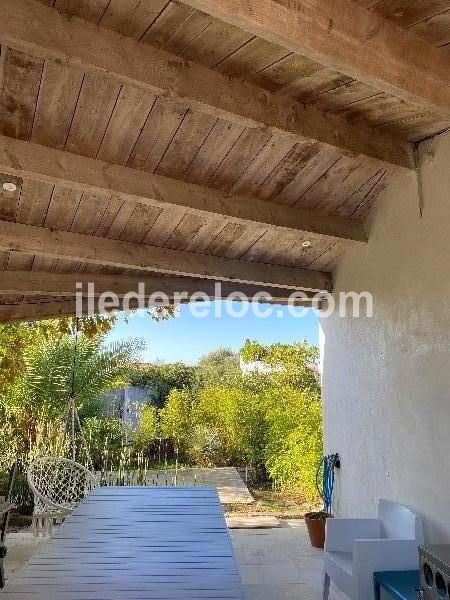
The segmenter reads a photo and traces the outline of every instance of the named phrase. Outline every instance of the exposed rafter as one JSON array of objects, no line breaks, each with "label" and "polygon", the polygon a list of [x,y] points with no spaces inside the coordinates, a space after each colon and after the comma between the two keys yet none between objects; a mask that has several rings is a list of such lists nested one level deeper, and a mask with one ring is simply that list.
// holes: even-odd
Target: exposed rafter
[{"label": "exposed rafter", "polygon": [[[58,300],[41,302],[30,298],[28,301],[15,304],[0,305],[0,322],[11,322],[30,321],[76,315],[78,307],[76,301],[72,299],[62,298]],[[100,309],[99,304],[95,301],[93,309],[96,314],[107,313],[108,309]],[[306,307],[317,305],[311,301],[305,300],[305,301],[295,303]],[[83,311],[85,315],[92,309],[86,300],[83,304]],[[139,308],[137,304],[131,301],[129,305],[129,309]],[[274,303],[286,304],[286,300],[277,300]],[[118,310],[122,309],[121,305]]]},{"label": "exposed rafter", "polygon": [[32,321],[74,315],[76,314],[76,304],[74,300],[64,300],[60,301],[40,302],[24,302],[16,304],[0,305],[0,322],[9,322]]},{"label": "exposed rafter", "polygon": [[127,242],[68,232],[54,231],[47,228],[0,221],[0,250],[14,250],[51,258],[83,261],[96,264],[200,278],[228,281],[255,285],[270,286],[312,291],[323,291],[331,289],[331,275],[327,273],[226,258]]},{"label": "exposed rafter", "polygon": [[49,182],[85,191],[104,192],[121,196],[141,203],[162,207],[172,205],[185,208],[212,216],[224,216],[234,221],[288,229],[297,233],[316,234],[333,239],[365,242],[367,239],[363,224],[337,216],[329,216],[310,210],[301,210],[255,199],[228,195],[217,190],[157,175],[120,166],[23,141],[0,136],[0,172],[14,176]]},{"label": "exposed rafter", "polygon": [[[84,298],[90,297],[97,298],[104,294],[113,293],[122,298],[129,294],[143,293],[142,299],[147,302],[154,293],[156,302],[160,302],[159,293],[165,294],[171,302],[177,298],[176,294],[185,293],[183,297],[178,296],[178,300],[189,301],[193,295],[199,292],[211,299],[226,299],[233,293],[243,294],[251,300],[258,292],[264,292],[270,296],[273,302],[287,302],[292,293],[292,289],[275,288],[264,286],[255,286],[202,279],[198,278],[157,276],[150,276],[146,273],[141,276],[92,274],[78,272],[69,274],[63,273],[31,271],[3,271],[0,277],[0,294],[32,296],[41,295],[70,299],[77,295]],[[304,303],[297,298],[294,303]]]},{"label": "exposed rafter", "polygon": [[[345,151],[363,155],[412,170],[413,164],[410,146],[387,133],[357,122],[351,122],[340,116],[323,113],[314,108],[265,91],[249,83],[228,77],[199,65],[188,62],[176,56],[75,18],[62,15],[56,10],[33,0],[1,0],[0,43],[37,56],[57,60],[157,94],[177,97],[203,111],[232,120],[236,120],[250,127],[265,127],[279,134],[293,136],[294,140],[314,139]],[[240,15],[247,6],[249,15],[259,13],[267,19],[270,15],[259,0],[244,3],[228,0],[202,2],[196,2],[206,9],[217,10],[229,18],[231,10],[226,10],[228,3]],[[295,31],[295,20],[291,23],[284,22],[290,14],[283,11],[280,25],[289,25],[289,30]],[[326,24],[332,33],[335,25],[330,28],[328,20]],[[415,85],[416,77],[412,75],[411,80]],[[320,4],[318,0],[309,4]]]},{"label": "exposed rafter", "polygon": [[450,116],[450,61],[447,52],[430,44],[411,32],[360,6],[352,0],[247,0],[185,0],[187,4],[220,19],[311,59],[404,100],[421,105],[446,115]]}]

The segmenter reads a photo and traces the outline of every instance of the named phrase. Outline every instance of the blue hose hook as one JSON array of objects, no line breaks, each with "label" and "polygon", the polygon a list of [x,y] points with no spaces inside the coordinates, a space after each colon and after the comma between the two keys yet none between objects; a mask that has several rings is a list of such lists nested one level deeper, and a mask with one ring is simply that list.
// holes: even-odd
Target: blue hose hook
[{"label": "blue hose hook", "polygon": [[327,513],[331,513],[333,495],[335,479],[335,470],[340,467],[340,460],[339,456],[336,452],[335,454],[325,455],[321,460],[318,467],[316,475],[316,488],[323,502],[324,510]]}]

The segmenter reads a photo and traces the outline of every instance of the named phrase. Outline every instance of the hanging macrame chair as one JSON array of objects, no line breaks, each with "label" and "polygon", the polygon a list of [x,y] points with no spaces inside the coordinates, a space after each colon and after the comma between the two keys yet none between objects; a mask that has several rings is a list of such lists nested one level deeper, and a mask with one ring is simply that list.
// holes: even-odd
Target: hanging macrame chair
[{"label": "hanging macrame chair", "polygon": [[34,497],[34,507],[32,523],[32,530],[35,536],[43,535],[49,537],[52,533],[53,525],[61,523],[64,519],[89,493],[98,483],[94,473],[85,466],[76,461],[77,442],[76,437],[76,428],[78,427],[80,439],[85,451],[88,466],[93,467],[84,438],[76,405],[75,394],[75,378],[79,321],[77,317],[72,367],[71,393],[65,412],[65,438],[69,427],[70,437],[71,459],[57,456],[49,456],[39,457],[30,464],[27,470],[27,480]]}]

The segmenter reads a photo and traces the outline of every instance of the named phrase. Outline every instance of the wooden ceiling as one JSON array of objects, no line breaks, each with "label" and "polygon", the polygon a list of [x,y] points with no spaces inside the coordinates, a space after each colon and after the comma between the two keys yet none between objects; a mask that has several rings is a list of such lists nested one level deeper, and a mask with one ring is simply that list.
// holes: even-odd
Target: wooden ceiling
[{"label": "wooden ceiling", "polygon": [[[447,99],[450,63],[445,51],[450,39],[450,0],[319,0],[248,0],[189,0],[185,3],[163,0],[0,0],[0,183],[15,180],[17,191],[0,193],[0,270],[13,272],[0,284],[0,320],[62,314],[73,309],[68,282],[88,274],[106,286],[108,276],[139,277],[182,276],[190,285],[204,278],[279,290],[282,299],[288,289],[329,290],[331,271],[349,244],[365,243],[364,221],[395,170],[413,169],[412,144],[450,127],[450,103]],[[46,273],[64,275],[64,294],[59,294]],[[277,18],[293,24],[277,30]]]}]

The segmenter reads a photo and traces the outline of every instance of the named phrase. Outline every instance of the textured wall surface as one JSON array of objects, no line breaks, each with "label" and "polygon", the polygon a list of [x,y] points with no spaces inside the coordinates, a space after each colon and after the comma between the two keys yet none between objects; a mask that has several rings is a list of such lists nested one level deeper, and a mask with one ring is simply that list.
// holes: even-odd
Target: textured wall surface
[{"label": "textured wall surface", "polygon": [[431,542],[450,542],[450,135],[446,134],[421,146],[424,199],[424,213],[420,219],[416,177],[410,174],[400,175],[380,200],[369,225],[370,241],[367,247],[351,249],[341,261],[335,275],[335,290],[369,290],[374,296],[374,318],[342,318],[335,315],[321,320],[325,425],[327,450],[341,453],[342,465],[336,488],[335,509],[338,516],[365,516],[375,514],[377,499],[383,497],[411,505],[423,515],[427,540]]}]

